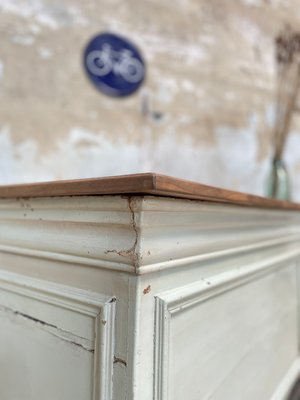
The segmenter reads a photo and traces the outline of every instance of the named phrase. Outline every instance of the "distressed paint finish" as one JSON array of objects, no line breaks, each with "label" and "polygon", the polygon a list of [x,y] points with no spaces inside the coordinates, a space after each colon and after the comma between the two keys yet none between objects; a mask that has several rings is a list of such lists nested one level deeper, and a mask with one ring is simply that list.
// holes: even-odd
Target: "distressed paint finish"
[{"label": "distressed paint finish", "polygon": [[[274,120],[274,94],[275,76],[272,45],[274,36],[286,21],[297,26],[300,18],[297,0],[213,0],[139,1],[104,0],[101,4],[90,0],[83,3],[79,0],[52,1],[48,0],[0,0],[1,49],[0,56],[0,182],[11,182],[84,177],[150,171],[160,172],[231,188],[262,194],[268,166],[267,158],[270,154],[270,129]],[[150,101],[150,114],[144,118],[140,112],[143,93],[123,101],[114,101],[98,94],[89,84],[83,73],[80,53],[92,35],[103,30],[116,31],[132,38],[142,50],[149,66],[145,90]],[[297,117],[293,128],[294,133],[287,151],[287,159],[292,175],[295,198],[300,199],[299,155],[295,142],[299,142],[298,128],[299,122]],[[155,110],[163,114],[161,118],[152,116]]]},{"label": "distressed paint finish", "polygon": [[0,199],[0,369],[4,371],[0,378],[0,396],[8,400],[23,396],[31,400],[59,398],[62,392],[64,399],[83,398],[87,400],[176,400],[186,396],[189,400],[229,398],[233,399],[284,400],[299,372],[299,268],[300,216],[298,211],[272,210],[153,196],[109,196],[105,195],[16,199]]}]

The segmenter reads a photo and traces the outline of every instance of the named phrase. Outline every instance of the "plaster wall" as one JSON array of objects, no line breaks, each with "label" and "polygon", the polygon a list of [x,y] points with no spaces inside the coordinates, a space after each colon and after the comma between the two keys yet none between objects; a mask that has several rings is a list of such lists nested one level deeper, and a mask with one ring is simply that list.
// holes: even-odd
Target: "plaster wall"
[{"label": "plaster wall", "polygon": [[[274,123],[274,102],[276,77],[273,39],[285,23],[297,26],[300,20],[300,6],[297,0],[105,0],[99,1],[89,0],[0,0],[0,184],[9,183],[61,179],[67,179],[152,171],[252,193],[263,194],[271,152],[271,129]],[[82,68],[82,50],[91,37],[100,31],[112,31],[129,37],[142,51],[148,67],[147,79],[142,90],[128,99],[116,100],[101,95],[88,83]],[[291,175],[294,199],[300,201],[300,118],[296,113],[285,156]],[[146,102],[149,112],[143,112]]]}]

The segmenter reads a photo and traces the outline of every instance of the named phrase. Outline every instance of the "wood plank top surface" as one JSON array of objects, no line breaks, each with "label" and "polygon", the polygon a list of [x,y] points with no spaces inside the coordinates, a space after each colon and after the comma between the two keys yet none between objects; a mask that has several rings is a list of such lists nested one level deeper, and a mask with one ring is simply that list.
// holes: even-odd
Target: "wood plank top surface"
[{"label": "wood plank top surface", "polygon": [[237,205],[276,209],[300,210],[300,204],[285,201],[281,201],[233,191],[209,186],[194,182],[152,173],[144,173],[142,174],[126,175],[109,177],[86,179],[54,181],[28,184],[23,184],[0,186],[0,198],[19,198],[42,197],[72,196],[95,195],[146,195],[163,196],[188,199],[193,199],[217,203],[225,203]]}]

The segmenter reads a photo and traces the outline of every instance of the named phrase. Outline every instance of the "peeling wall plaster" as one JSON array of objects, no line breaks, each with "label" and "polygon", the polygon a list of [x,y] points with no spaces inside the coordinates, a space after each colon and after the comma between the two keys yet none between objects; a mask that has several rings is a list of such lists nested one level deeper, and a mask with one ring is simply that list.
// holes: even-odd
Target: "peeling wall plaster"
[{"label": "peeling wall plaster", "polygon": [[[147,1],[132,0],[130,7],[121,0],[103,0],[101,6],[96,2],[76,0],[0,0],[1,47],[0,54],[0,183],[5,183],[89,177],[151,171],[163,173],[205,183],[263,195],[271,151],[270,134],[274,121],[274,100],[275,78],[273,39],[286,20],[298,27],[300,19],[298,0],[210,0]],[[141,48],[148,65],[147,79],[144,90],[129,99],[119,101],[103,97],[91,87],[82,70],[81,53],[88,40],[97,32],[109,30],[128,36]],[[286,151],[286,158],[291,174],[295,197],[300,201],[300,150],[299,119],[295,118],[292,133]],[[146,92],[149,102],[148,114],[143,116],[141,109]]]},{"label": "peeling wall plaster", "polygon": [[[232,139],[232,131],[227,127],[220,127],[216,133],[216,146],[196,145],[188,136],[180,138],[170,130],[164,135],[155,140],[149,136],[139,145],[127,142],[121,139],[113,143],[109,140],[109,136],[100,132],[92,132],[75,126],[69,133],[67,137],[57,143],[55,149],[46,153],[41,153],[38,143],[30,139],[14,145],[8,128],[4,128],[0,133],[0,147],[4,155],[0,158],[0,181],[4,183],[48,180],[59,179],[84,178],[98,176],[107,176],[116,174],[133,173],[152,171],[198,181],[207,184],[228,187],[240,186],[242,190],[247,190],[251,184],[252,193],[260,193],[267,165],[266,160],[259,164],[256,162],[257,142],[254,130],[254,122],[249,122],[249,126],[237,136],[235,140]],[[227,154],[223,152],[224,147],[231,149]],[[246,157],[244,148],[248,149]]]},{"label": "peeling wall plaster", "polygon": [[31,21],[33,20],[46,27],[54,30],[74,24],[86,24],[87,20],[83,16],[79,8],[72,5],[68,6],[63,2],[54,1],[56,2],[37,0],[0,0],[0,11],[14,14],[23,18]]}]

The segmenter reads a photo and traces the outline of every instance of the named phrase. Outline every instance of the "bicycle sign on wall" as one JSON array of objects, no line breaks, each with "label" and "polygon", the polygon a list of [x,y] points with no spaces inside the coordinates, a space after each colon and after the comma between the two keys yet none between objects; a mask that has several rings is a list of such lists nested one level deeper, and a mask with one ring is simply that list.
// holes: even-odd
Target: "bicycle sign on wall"
[{"label": "bicycle sign on wall", "polygon": [[127,96],[135,92],[141,85],[145,77],[145,64],[137,48],[130,42],[126,39],[117,35],[108,33],[103,33],[93,38],[87,46],[84,52],[84,64],[87,75],[93,84],[102,92],[110,96],[120,97]]}]

